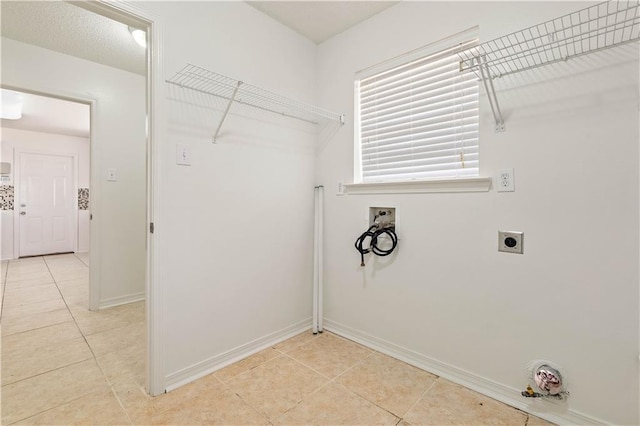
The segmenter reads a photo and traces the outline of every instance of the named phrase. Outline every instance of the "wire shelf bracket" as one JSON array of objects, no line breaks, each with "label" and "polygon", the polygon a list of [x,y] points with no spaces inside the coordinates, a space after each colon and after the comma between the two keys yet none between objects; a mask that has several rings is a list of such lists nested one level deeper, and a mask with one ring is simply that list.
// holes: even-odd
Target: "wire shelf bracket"
[{"label": "wire shelf bracket", "polygon": [[461,72],[474,72],[485,88],[496,123],[496,131],[504,131],[504,122],[497,101],[492,81],[500,77],[562,61],[640,40],[640,19],[639,10],[640,4],[638,0],[618,1],[613,0],[600,3],[495,39],[459,53]]},{"label": "wire shelf bracket", "polygon": [[504,120],[499,106],[489,68],[487,66],[485,57],[479,57],[476,58],[479,64],[478,70],[479,69],[481,80],[485,89],[490,106],[494,119],[496,132],[505,132],[505,127]]},{"label": "wire shelf bracket", "polygon": [[317,125],[334,122],[344,125],[346,115],[334,113],[312,105],[298,101],[214,72],[188,63],[184,68],[179,71],[166,82],[177,86],[227,100],[228,102],[212,138],[215,144],[217,140],[221,129],[234,103],[248,106],[312,124]]}]

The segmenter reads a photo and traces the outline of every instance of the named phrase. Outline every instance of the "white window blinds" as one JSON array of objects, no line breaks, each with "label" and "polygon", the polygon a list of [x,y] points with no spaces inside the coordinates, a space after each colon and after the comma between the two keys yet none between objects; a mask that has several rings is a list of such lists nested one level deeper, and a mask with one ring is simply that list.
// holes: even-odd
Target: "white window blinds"
[{"label": "white window blinds", "polygon": [[356,116],[359,120],[355,134],[360,144],[360,177],[355,180],[365,183],[470,176],[477,176],[479,164],[478,147],[478,83],[474,73],[460,73],[458,52],[469,48],[477,44],[477,39],[462,42],[443,50],[405,62],[356,80]]}]

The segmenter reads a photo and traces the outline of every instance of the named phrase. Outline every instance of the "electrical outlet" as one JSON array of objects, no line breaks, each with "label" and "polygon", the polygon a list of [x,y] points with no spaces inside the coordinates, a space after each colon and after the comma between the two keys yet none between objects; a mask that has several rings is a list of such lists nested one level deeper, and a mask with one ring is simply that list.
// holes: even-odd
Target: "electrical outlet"
[{"label": "electrical outlet", "polygon": [[336,195],[343,195],[345,194],[345,190],[344,183],[342,182],[338,182],[337,185],[337,191]]},{"label": "electrical outlet", "polygon": [[510,168],[511,169],[503,169],[499,170],[496,176],[496,188],[497,192],[514,192],[515,188],[514,169]]},{"label": "electrical outlet", "polygon": [[523,232],[515,231],[498,231],[498,251],[512,253],[523,254]]}]

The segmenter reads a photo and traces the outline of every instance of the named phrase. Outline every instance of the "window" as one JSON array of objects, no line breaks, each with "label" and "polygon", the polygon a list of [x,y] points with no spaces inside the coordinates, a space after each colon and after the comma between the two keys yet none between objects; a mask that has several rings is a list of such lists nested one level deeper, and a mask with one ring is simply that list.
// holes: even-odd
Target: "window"
[{"label": "window", "polygon": [[356,173],[355,182],[365,183],[422,180],[434,178],[478,177],[479,160],[478,149],[478,103],[479,87],[477,79],[473,73],[460,73],[458,52],[477,45],[477,40],[468,31],[453,37],[360,72],[356,77],[356,140],[359,147],[356,151]]}]

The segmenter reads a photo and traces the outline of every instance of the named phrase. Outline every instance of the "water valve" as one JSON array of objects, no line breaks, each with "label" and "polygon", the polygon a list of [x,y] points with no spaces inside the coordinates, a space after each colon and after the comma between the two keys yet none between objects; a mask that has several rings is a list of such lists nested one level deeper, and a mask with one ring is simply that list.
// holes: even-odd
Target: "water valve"
[{"label": "water valve", "polygon": [[369,226],[376,225],[380,229],[386,228],[390,228],[395,229],[396,225],[396,211],[395,207],[369,207]]}]

